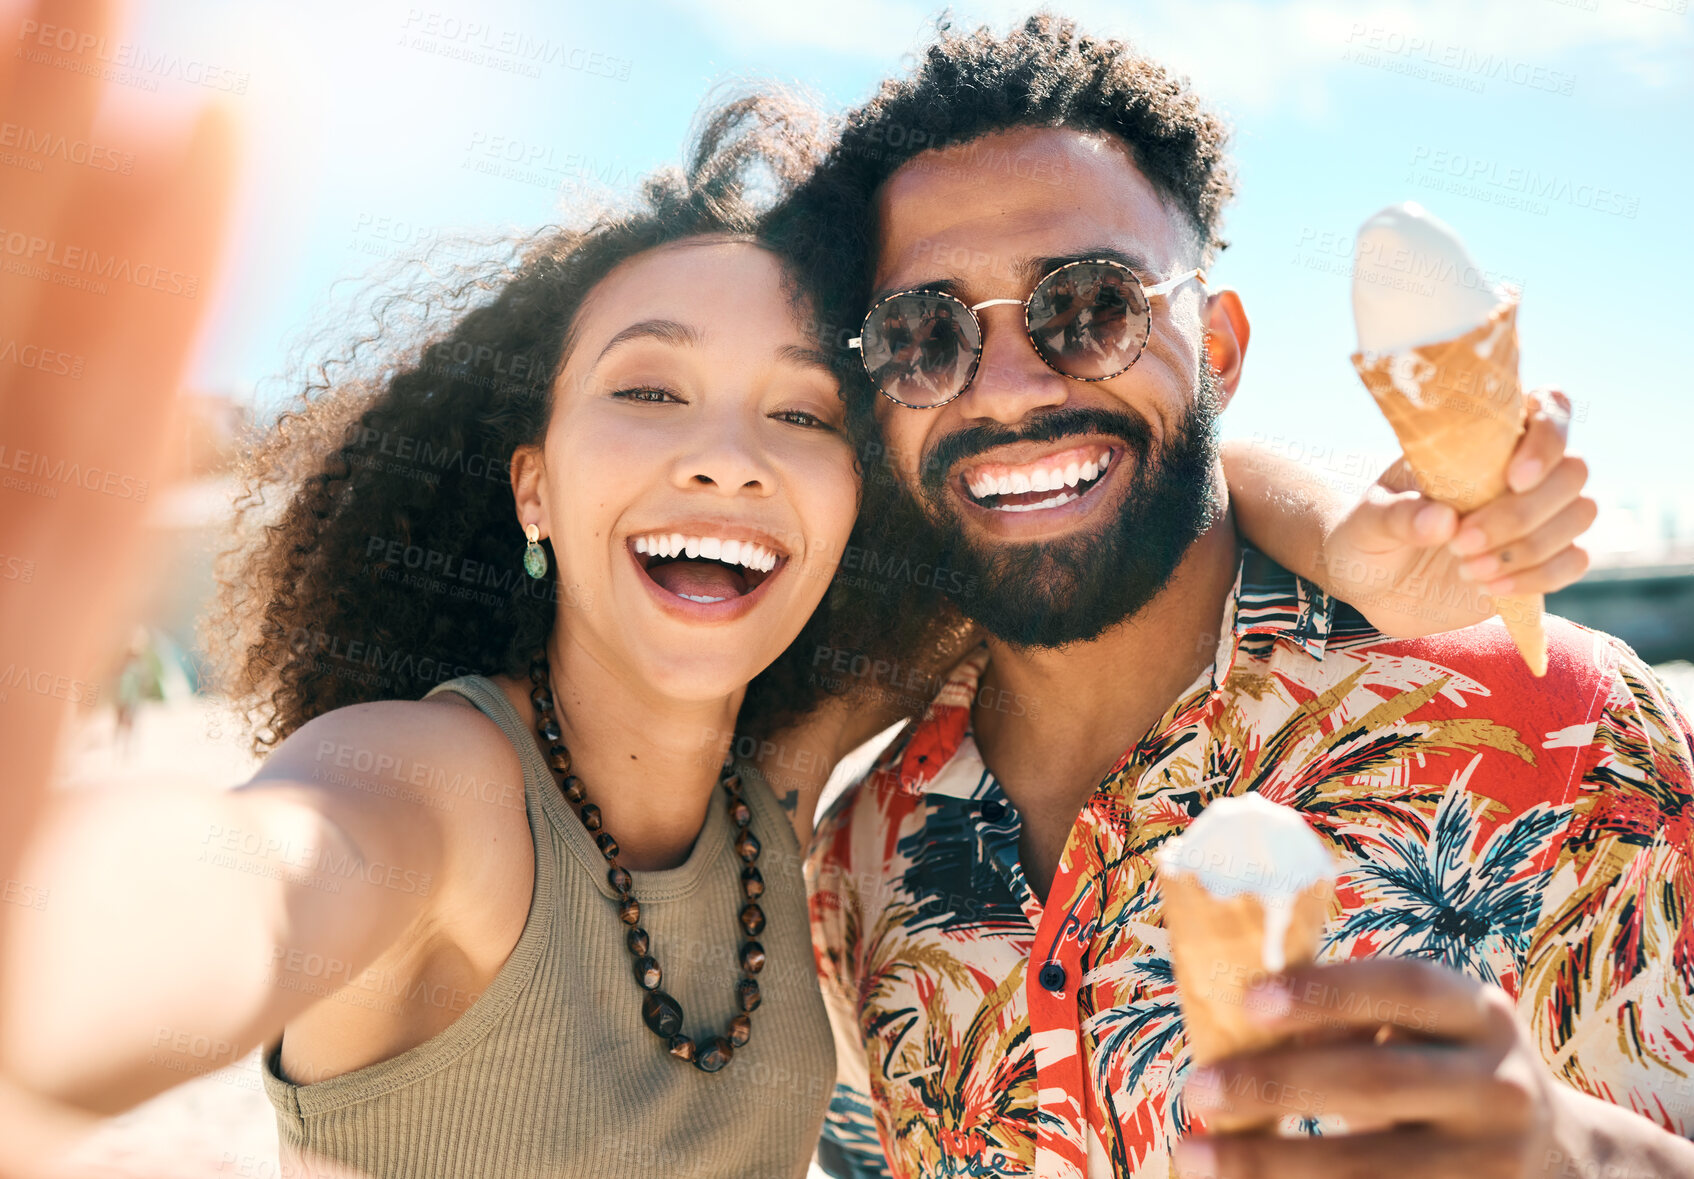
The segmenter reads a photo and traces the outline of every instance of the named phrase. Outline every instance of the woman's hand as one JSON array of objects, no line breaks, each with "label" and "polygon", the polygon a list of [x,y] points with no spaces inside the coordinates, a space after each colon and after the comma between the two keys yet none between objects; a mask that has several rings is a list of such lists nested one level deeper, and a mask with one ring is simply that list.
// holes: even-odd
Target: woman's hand
[{"label": "woman's hand", "polygon": [[1329,592],[1354,606],[1378,629],[1394,637],[1417,637],[1479,623],[1494,614],[1493,596],[1547,594],[1577,582],[1589,567],[1588,554],[1573,542],[1597,517],[1596,501],[1582,494],[1589,470],[1581,458],[1566,453],[1571,404],[1561,391],[1545,389],[1528,393],[1529,420],[1508,468],[1508,491],[1465,516],[1416,492],[1404,460],[1397,463],[1328,531],[1315,564],[1315,579]]},{"label": "woman's hand", "polygon": [[[226,118],[207,110],[189,128],[138,115],[134,93],[110,100],[95,46],[122,40],[121,21],[109,2],[36,2],[10,12],[14,50],[0,55],[0,120],[44,141],[100,144],[128,167],[105,169],[55,153],[39,157],[39,171],[9,169],[0,189],[0,224],[22,255],[0,273],[0,337],[15,347],[19,363],[0,364],[0,464],[9,478],[0,492],[0,646],[5,661],[29,673],[0,704],[0,747],[7,755],[0,796],[0,878],[11,879],[45,802],[58,738],[72,717],[72,699],[90,694],[146,581],[145,517],[166,467],[179,381],[197,328],[209,306],[233,175],[233,134]],[[18,1173],[76,1119],[28,1097],[0,1076],[0,1174]]]}]

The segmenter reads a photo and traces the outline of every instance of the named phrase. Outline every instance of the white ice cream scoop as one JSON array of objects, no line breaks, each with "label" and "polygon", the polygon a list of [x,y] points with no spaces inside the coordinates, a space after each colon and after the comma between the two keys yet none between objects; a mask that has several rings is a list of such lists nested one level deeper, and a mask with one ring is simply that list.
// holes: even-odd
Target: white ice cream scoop
[{"label": "white ice cream scoop", "polygon": [[1356,240],[1352,294],[1359,352],[1370,353],[1408,349],[1458,337],[1486,321],[1491,311],[1509,292],[1488,282],[1454,230],[1415,202],[1407,202],[1382,209],[1362,226]]},{"label": "white ice cream scoop", "polygon": [[1221,898],[1251,894],[1259,900],[1265,911],[1264,966],[1273,971],[1283,969],[1283,947],[1295,898],[1320,881],[1333,881],[1336,864],[1325,847],[1298,812],[1252,793],[1218,799],[1206,807],[1182,834],[1166,843],[1158,855],[1160,873],[1191,873],[1210,893]]}]

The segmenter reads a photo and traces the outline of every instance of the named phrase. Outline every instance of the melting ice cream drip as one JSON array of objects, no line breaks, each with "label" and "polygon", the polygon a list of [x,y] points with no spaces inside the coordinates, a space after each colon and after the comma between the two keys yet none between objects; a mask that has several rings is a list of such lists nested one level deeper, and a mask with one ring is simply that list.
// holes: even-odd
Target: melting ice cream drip
[{"label": "melting ice cream drip", "polygon": [[1160,853],[1160,872],[1190,872],[1210,894],[1223,898],[1253,894],[1265,912],[1263,966],[1272,973],[1285,968],[1285,945],[1296,898],[1319,881],[1334,879],[1334,863],[1322,842],[1296,811],[1252,793],[1217,800],[1205,808],[1183,834],[1170,841]]}]

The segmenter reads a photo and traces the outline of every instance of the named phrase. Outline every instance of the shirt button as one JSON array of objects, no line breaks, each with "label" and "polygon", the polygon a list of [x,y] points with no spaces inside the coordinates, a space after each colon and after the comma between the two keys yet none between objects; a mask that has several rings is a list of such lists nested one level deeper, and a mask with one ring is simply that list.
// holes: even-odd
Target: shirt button
[{"label": "shirt button", "polygon": [[1050,992],[1057,993],[1063,990],[1066,982],[1066,973],[1064,967],[1056,961],[1049,961],[1042,966],[1038,974],[1038,980],[1041,986]]},{"label": "shirt button", "polygon": [[984,820],[992,823],[1000,821],[1006,813],[1006,806],[997,799],[988,799],[981,804],[981,814]]}]

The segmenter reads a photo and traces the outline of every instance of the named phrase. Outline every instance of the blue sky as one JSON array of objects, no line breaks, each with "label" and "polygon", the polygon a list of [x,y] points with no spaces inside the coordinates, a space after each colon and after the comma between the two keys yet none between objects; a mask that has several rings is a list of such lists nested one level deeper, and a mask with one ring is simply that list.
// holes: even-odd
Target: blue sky
[{"label": "blue sky", "polygon": [[[1694,540],[1694,390],[1684,357],[1694,246],[1685,224],[1694,162],[1694,15],[1687,0],[1429,0],[1419,3],[1087,0],[1057,8],[1097,33],[1128,37],[1183,74],[1232,121],[1241,192],[1226,217],[1230,247],[1210,277],[1241,292],[1254,325],[1245,379],[1224,423],[1227,435],[1265,438],[1344,477],[1393,452],[1392,437],[1346,360],[1353,347],[1348,270],[1354,229],[1382,205],[1416,198],[1459,230],[1486,271],[1520,284],[1525,383],[1559,383],[1578,403],[1575,445],[1594,462],[1593,487],[1616,509],[1601,524],[1616,548],[1677,512],[1680,532]],[[834,110],[865,98],[881,77],[907,69],[937,10],[902,0],[808,6],[796,0],[668,0],[636,5],[503,0],[329,3],[324,0],[153,0],[134,11],[134,40],[246,76],[245,94],[226,96],[250,135],[237,228],[218,311],[195,363],[193,382],[273,402],[292,391],[276,378],[309,333],[336,325],[334,309],[390,254],[414,252],[437,231],[528,227],[579,215],[587,200],[628,190],[645,170],[676,161],[698,103],[716,83],[760,78],[801,84]],[[955,24],[1005,26],[1028,8],[977,3],[954,7]],[[211,92],[170,76],[142,102],[190,102]]]}]

